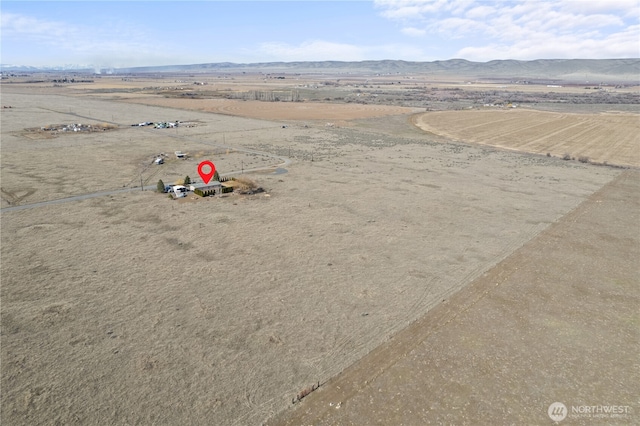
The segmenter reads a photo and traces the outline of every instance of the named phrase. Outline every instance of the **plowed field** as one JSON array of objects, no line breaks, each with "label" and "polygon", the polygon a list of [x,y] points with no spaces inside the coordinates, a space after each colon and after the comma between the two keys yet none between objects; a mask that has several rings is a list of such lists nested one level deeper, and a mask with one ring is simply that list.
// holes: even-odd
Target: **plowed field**
[{"label": "plowed field", "polygon": [[622,165],[640,166],[640,114],[579,114],[559,113],[525,110],[500,110],[482,111],[450,111],[425,113],[414,118],[414,123],[425,131],[459,140],[528,152],[561,156],[568,154],[573,158],[588,157],[590,161]]}]

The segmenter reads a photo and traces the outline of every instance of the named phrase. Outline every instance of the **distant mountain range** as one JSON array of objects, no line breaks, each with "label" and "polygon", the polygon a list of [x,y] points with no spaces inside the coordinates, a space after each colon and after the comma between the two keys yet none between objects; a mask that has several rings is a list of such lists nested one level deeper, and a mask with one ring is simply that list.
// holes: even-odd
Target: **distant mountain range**
[{"label": "distant mountain range", "polygon": [[414,62],[397,60],[358,61],[276,62],[243,64],[233,63],[211,63],[187,65],[175,65],[106,69],[91,66],[69,65],[59,67],[43,68],[7,65],[0,65],[0,72],[66,72],[114,74],[183,73],[239,72],[362,74],[380,75],[407,74],[431,74],[441,76],[449,75],[480,79],[553,79],[569,81],[615,81],[640,82],[640,57],[627,59],[544,59],[529,61],[507,60],[497,60],[486,62],[474,62],[462,59],[427,62]]},{"label": "distant mountain range", "polygon": [[86,65],[68,64],[57,66],[40,67],[24,65],[0,64],[0,72],[6,73],[9,72],[41,72],[64,71],[92,72],[94,72],[96,68],[91,65]]}]

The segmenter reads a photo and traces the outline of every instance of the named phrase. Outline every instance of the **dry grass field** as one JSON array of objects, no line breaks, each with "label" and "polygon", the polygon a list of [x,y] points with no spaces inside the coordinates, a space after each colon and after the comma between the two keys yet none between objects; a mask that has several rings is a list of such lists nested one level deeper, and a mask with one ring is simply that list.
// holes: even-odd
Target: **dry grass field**
[{"label": "dry grass field", "polygon": [[[298,404],[269,421],[268,425],[343,425],[347,426],[400,424],[411,425],[437,424],[476,425],[509,424],[552,425],[548,408],[555,401],[565,404],[567,417],[560,424],[577,425],[630,425],[638,423],[637,398],[640,372],[634,368],[640,348],[639,317],[640,283],[640,232],[630,232],[640,224],[640,172],[629,169],[590,196],[587,200],[456,294],[398,333]],[[616,403],[616,414],[606,405]]]},{"label": "dry grass field", "polygon": [[358,104],[354,105],[304,102],[298,103],[247,101],[220,99],[198,99],[190,100],[155,97],[156,98],[135,98],[129,101],[141,104],[183,109],[192,109],[196,110],[236,116],[274,120],[328,121],[334,124],[342,124],[355,119],[407,114],[418,111],[417,109],[397,106],[375,105],[368,105]]},{"label": "dry grass field", "polygon": [[560,113],[518,109],[498,110],[484,110],[437,112],[426,113],[414,118],[415,124],[426,131],[458,140],[527,152],[542,154],[548,153],[561,157],[567,154],[575,159],[585,157],[594,162],[640,167],[640,115],[619,113],[583,114]]},{"label": "dry grass field", "polygon": [[[134,103],[127,94],[110,96],[61,87],[3,86],[1,124],[1,289],[2,424],[18,425],[53,424],[262,424],[288,408],[301,391],[320,381],[321,386],[473,281],[553,224],[621,173],[620,169],[439,139],[411,127],[412,108],[302,103],[198,102],[148,97]],[[199,159],[211,159],[222,175],[244,172],[267,192],[261,195],[174,199],[139,187],[196,175]],[[33,134],[24,130],[54,123],[110,123],[119,129],[100,133]],[[197,124],[191,128],[155,129],[130,126],[145,121],[178,120]],[[155,155],[179,150],[189,153],[190,160],[170,160],[162,166],[150,165]],[[102,192],[102,196],[53,204],[30,204]],[[334,117],[349,126],[325,126]]]}]

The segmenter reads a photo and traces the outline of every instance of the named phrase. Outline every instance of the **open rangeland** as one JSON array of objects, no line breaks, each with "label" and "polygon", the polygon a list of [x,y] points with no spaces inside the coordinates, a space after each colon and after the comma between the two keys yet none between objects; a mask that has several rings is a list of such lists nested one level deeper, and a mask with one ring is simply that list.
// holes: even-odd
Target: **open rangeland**
[{"label": "open rangeland", "polygon": [[[458,425],[511,424],[553,424],[555,419],[569,425],[598,424],[628,425],[637,423],[637,385],[640,375],[634,367],[640,345],[638,330],[640,292],[637,285],[640,280],[640,233],[636,231],[640,220],[640,173],[628,170],[590,196],[587,200],[459,292],[375,349],[300,404],[271,420],[270,425],[319,425],[454,424]],[[551,418],[553,403],[565,406],[559,417]]]},{"label": "open rangeland", "polygon": [[[352,127],[327,126],[321,108],[316,116],[288,117],[286,126],[259,113],[253,118],[217,114],[188,105],[144,105],[57,88],[48,92],[2,87],[2,126],[1,335],[3,424],[260,424],[322,391],[326,383],[505,259],[623,173],[620,169],[463,143],[435,141],[431,135],[411,129],[409,110],[390,109],[376,115],[341,115]],[[189,175],[196,178],[199,159],[212,159],[222,175],[245,172],[267,191],[263,194],[174,200],[150,190],[160,178],[168,184]],[[61,123],[110,124],[118,129],[100,132],[57,132],[28,130]],[[186,121],[194,126],[163,129],[130,126],[145,121]],[[53,204],[32,204],[98,192],[104,196]],[[163,152],[169,160],[159,167],[150,163]],[[170,158],[178,150],[189,154],[187,161]]]},{"label": "open rangeland", "polygon": [[336,123],[341,124],[354,119],[406,114],[418,111],[414,108],[380,105],[316,103],[310,102],[299,103],[295,102],[274,102],[248,101],[221,99],[197,99],[191,100],[155,97],[153,98],[135,98],[129,101],[141,104],[203,111],[230,115],[271,120],[329,121],[330,125]]}]

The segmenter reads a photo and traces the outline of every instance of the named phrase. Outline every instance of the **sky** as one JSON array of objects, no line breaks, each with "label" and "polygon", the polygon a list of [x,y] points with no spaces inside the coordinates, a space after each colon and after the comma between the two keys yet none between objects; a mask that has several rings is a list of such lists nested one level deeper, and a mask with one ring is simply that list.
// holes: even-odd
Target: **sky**
[{"label": "sky", "polygon": [[336,60],[341,61],[383,60],[430,61],[458,58],[481,62],[497,59],[571,59],[640,58],[640,0],[410,0],[296,1],[74,1],[2,1],[0,5],[0,63],[5,65],[54,66],[77,65],[103,68],[227,62],[246,63]]}]

